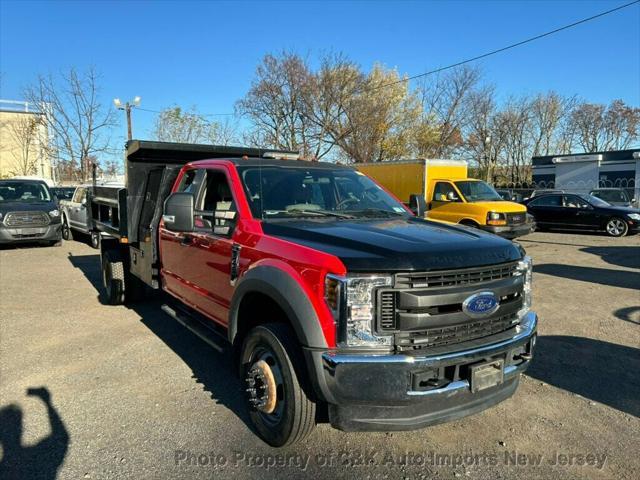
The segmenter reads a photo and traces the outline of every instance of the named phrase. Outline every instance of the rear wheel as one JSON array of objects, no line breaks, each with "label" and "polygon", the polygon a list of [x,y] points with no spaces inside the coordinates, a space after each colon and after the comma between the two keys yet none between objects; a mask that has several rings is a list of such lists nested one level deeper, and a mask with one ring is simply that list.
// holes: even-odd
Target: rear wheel
[{"label": "rear wheel", "polygon": [[108,250],[103,252],[102,259],[102,264],[103,282],[105,289],[105,295],[107,303],[113,305],[119,305],[124,303],[125,299],[125,281],[124,262],[118,252]]},{"label": "rear wheel", "polygon": [[67,219],[65,214],[64,216],[63,214],[62,221],[62,238],[67,241],[73,240],[73,235]]},{"label": "rear wheel", "polygon": [[613,237],[620,237],[625,236],[628,232],[628,225],[624,220],[617,217],[612,217],[607,223],[605,227],[607,234]]},{"label": "rear wheel", "polygon": [[[266,324],[252,329],[245,339],[241,354],[241,373],[246,385],[249,413],[254,426],[261,438],[271,446],[280,447],[293,444],[304,439],[315,427],[316,404],[310,400],[301,386],[305,381],[304,362],[294,334],[288,326],[280,324]],[[294,363],[299,366],[298,373],[294,367]]]}]

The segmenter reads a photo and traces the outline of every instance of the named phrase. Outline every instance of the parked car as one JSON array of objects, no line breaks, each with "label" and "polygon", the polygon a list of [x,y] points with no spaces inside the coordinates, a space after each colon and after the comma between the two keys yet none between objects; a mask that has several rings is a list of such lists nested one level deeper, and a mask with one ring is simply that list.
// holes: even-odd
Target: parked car
[{"label": "parked car", "polygon": [[37,242],[52,245],[60,245],[61,237],[61,228],[60,213],[54,197],[46,183],[40,180],[12,179],[8,180],[0,180],[0,244],[10,244],[30,242]]},{"label": "parked car", "polygon": [[[531,364],[538,318],[531,310],[531,262],[518,244],[477,229],[426,219],[414,214],[369,177],[342,164],[279,159],[289,153],[237,147],[129,141],[126,155],[127,186],[113,196],[97,187],[90,209],[95,227],[114,236],[101,241],[101,259],[106,301],[113,304],[133,301],[144,293],[144,286],[164,290],[170,299],[161,309],[213,345],[235,351],[240,375],[246,387],[246,403],[255,431],[270,445],[279,447],[303,440],[316,424],[316,408],[327,412],[331,425],[342,430],[375,431],[413,429],[460,418],[481,411],[510,397],[516,390],[521,372]],[[414,206],[422,210],[424,198]]]},{"label": "parked car", "polygon": [[524,202],[529,213],[534,216],[538,229],[551,229],[605,231],[609,236],[620,237],[632,233],[636,233],[640,227],[640,210],[627,207],[614,206],[594,196],[585,194],[548,194],[532,198]]},{"label": "parked car", "polygon": [[[88,212],[87,194],[92,185],[86,184],[76,187],[70,200],[60,200],[60,206],[62,217],[62,237],[66,240],[72,240],[74,232],[89,236],[91,245],[94,249],[99,247],[101,237],[100,232],[93,229]],[[109,184],[108,188],[112,188],[116,191],[123,186],[119,184]]]},{"label": "parked car", "polygon": [[634,199],[631,198],[625,189],[619,188],[598,188],[600,189],[595,189],[589,192],[590,195],[594,196],[603,200],[612,205],[619,206],[632,207]]},{"label": "parked car", "polygon": [[59,201],[64,200],[69,200],[73,197],[76,187],[54,187],[50,189]]}]

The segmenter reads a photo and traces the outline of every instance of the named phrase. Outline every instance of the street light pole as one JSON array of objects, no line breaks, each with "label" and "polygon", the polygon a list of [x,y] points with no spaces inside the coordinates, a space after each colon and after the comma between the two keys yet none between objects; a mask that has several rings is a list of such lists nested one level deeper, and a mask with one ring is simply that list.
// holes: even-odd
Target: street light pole
[{"label": "street light pole", "polygon": [[114,104],[118,110],[124,110],[126,115],[127,125],[128,140],[132,140],[132,131],[131,110],[136,107],[140,106],[141,97],[137,96],[130,102],[128,101],[123,105],[119,98],[114,98]]}]

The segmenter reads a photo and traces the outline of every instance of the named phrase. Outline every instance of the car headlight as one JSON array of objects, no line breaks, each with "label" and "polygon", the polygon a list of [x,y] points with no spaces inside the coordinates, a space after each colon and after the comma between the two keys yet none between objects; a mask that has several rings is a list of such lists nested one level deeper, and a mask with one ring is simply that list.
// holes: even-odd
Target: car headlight
[{"label": "car headlight", "polygon": [[59,210],[56,209],[49,212],[48,212],[51,217],[58,217],[60,214]]},{"label": "car headlight", "polygon": [[638,221],[640,221],[640,213],[632,213],[627,215],[629,218]]},{"label": "car headlight", "polygon": [[498,212],[491,212],[491,211],[487,213],[487,224],[490,225],[505,225],[507,224],[506,220],[506,216],[504,213]]},{"label": "car headlight", "polygon": [[374,331],[375,309],[375,293],[377,288],[392,285],[392,276],[354,276],[340,277],[328,274],[325,281],[325,299],[336,321],[338,328],[338,345],[346,347],[365,347],[388,346],[392,345],[392,336],[387,335],[383,336],[376,335]]},{"label": "car headlight", "polygon": [[532,260],[530,256],[525,256],[518,262],[516,274],[524,277],[523,288],[523,304],[521,309],[518,313],[518,315],[521,319],[530,309],[532,304]]}]

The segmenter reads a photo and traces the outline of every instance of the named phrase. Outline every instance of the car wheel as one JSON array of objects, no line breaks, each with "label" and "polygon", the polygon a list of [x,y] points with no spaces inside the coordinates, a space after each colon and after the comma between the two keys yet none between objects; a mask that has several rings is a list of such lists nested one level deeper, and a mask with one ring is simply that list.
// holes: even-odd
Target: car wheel
[{"label": "car wheel", "polygon": [[100,234],[101,233],[92,231],[90,234],[90,243],[92,247],[92,248],[96,249],[100,248]]},{"label": "car wheel", "polygon": [[606,230],[607,234],[613,237],[621,237],[626,235],[628,231],[628,227],[625,221],[617,217],[613,217],[607,222],[606,226]]},{"label": "car wheel", "polygon": [[125,280],[124,263],[120,255],[116,252],[107,250],[102,254],[102,264],[103,282],[105,289],[105,295],[107,303],[111,305],[119,305],[124,303],[125,299]]},{"label": "car wheel", "polygon": [[62,238],[67,241],[73,240],[73,235],[67,219],[65,215],[63,215],[62,220]]},{"label": "car wheel", "polygon": [[[249,332],[243,344],[240,360],[242,378],[246,384],[247,399],[250,417],[259,436],[271,446],[280,447],[302,441],[315,427],[316,404],[307,396],[302,386],[307,384],[303,366],[304,361],[293,332],[288,326],[280,324],[267,324],[256,327]],[[298,366],[298,370],[294,369],[294,364]]]}]

